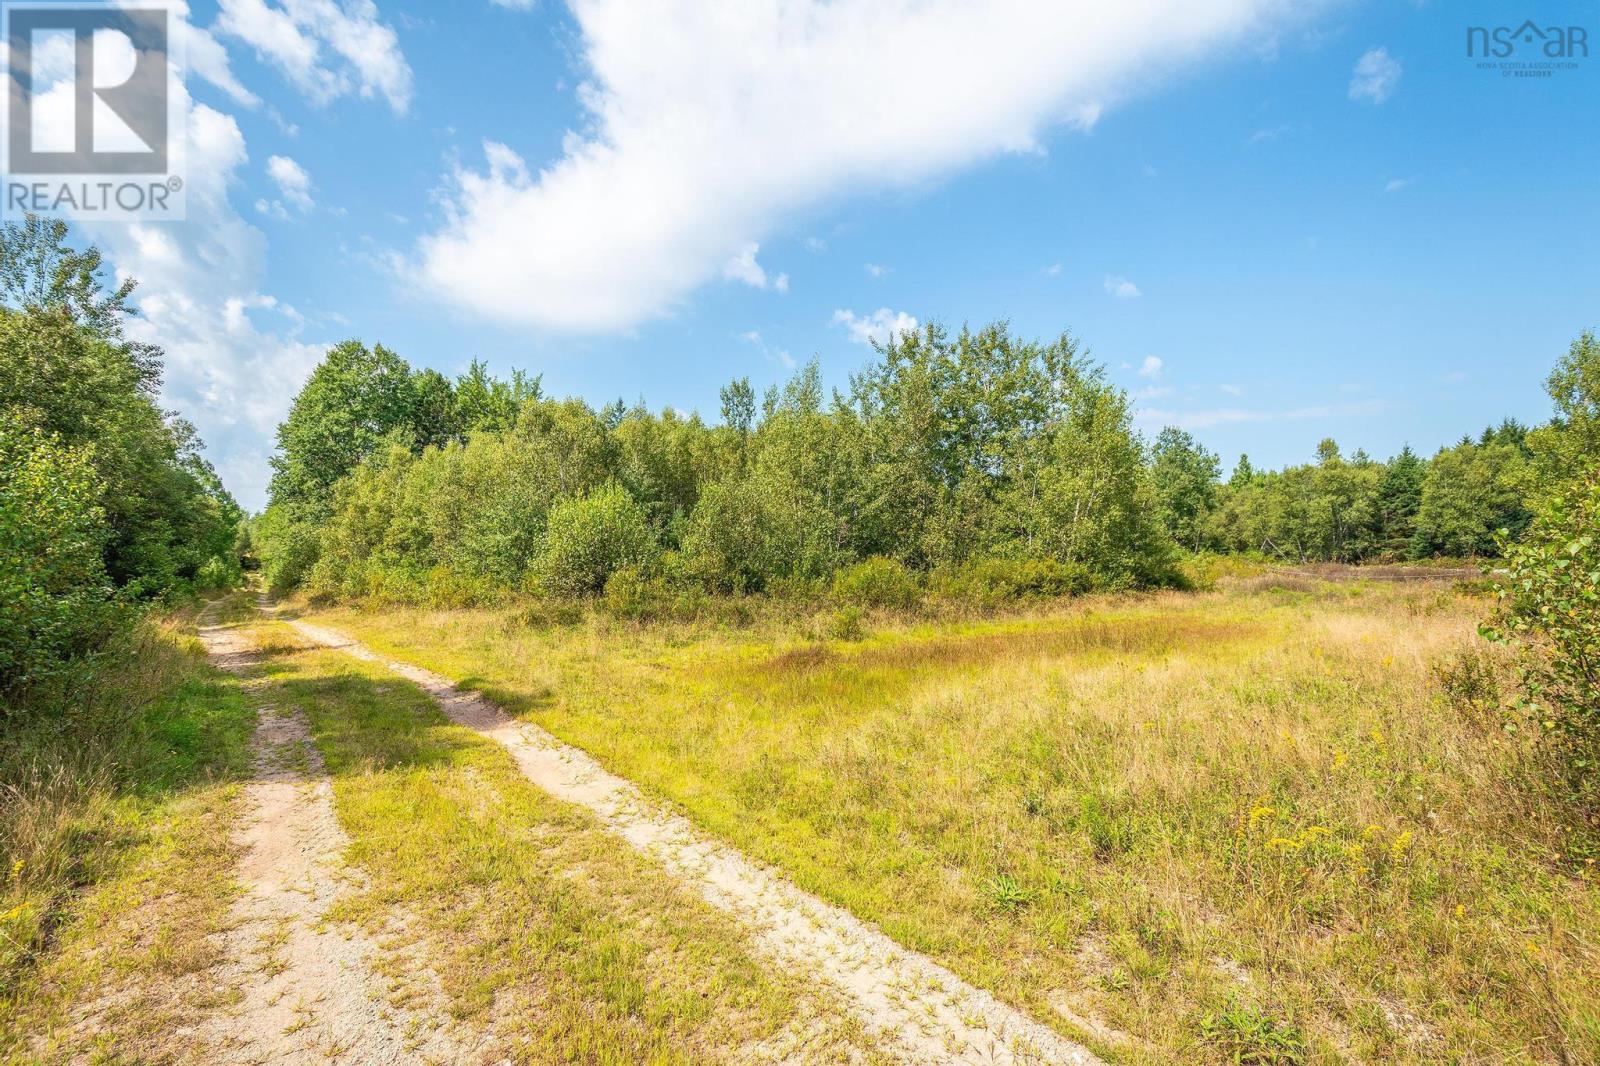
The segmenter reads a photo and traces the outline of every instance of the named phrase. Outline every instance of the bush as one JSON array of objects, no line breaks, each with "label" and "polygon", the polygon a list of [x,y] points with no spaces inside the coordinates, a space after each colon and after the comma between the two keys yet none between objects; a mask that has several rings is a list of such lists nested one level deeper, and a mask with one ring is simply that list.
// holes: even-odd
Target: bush
[{"label": "bush", "polygon": [[95,650],[114,632],[120,617],[101,558],[108,531],[99,502],[102,489],[85,450],[61,446],[54,438],[24,428],[10,419],[0,419],[0,604],[0,693],[14,694],[59,674],[70,662]]},{"label": "bush", "polygon": [[1501,537],[1506,573],[1497,584],[1498,616],[1482,630],[1489,639],[1519,642],[1524,650],[1522,677],[1524,707],[1546,730],[1568,741],[1571,764],[1579,790],[1592,801],[1600,792],[1597,757],[1600,753],[1600,465],[1592,466],[1585,477],[1550,499],[1537,515],[1520,544]]},{"label": "bush", "polygon": [[944,570],[935,575],[935,585],[940,595],[946,598],[963,600],[988,607],[1026,598],[1049,598],[1080,595],[1093,590],[1094,580],[1088,569],[1080,564],[1044,559],[1025,559],[989,558],[970,563],[962,567]]},{"label": "bush", "polygon": [[839,571],[834,576],[832,588],[833,597],[841,603],[867,608],[883,608],[906,609],[915,605],[920,595],[920,588],[917,578],[896,560],[876,556]]},{"label": "bush", "polygon": [[813,578],[826,575],[832,568],[833,519],[814,493],[783,473],[773,472],[758,476],[732,477],[711,484],[704,491],[690,519],[683,541],[683,551],[697,574],[714,592],[740,593],[764,591],[780,579]]},{"label": "bush", "polygon": [[237,557],[214,555],[200,567],[195,576],[194,583],[197,589],[214,591],[232,588],[240,582],[242,575]]},{"label": "bush", "polygon": [[611,575],[626,566],[646,566],[659,556],[659,547],[644,511],[621,486],[612,483],[589,494],[560,501],[550,511],[541,551],[532,568],[537,587],[548,594],[575,596],[592,595],[602,591]]},{"label": "bush", "polygon": [[862,622],[862,612],[859,607],[846,606],[841,608],[829,618],[825,631],[828,637],[835,639],[854,642],[864,638],[865,632]]}]

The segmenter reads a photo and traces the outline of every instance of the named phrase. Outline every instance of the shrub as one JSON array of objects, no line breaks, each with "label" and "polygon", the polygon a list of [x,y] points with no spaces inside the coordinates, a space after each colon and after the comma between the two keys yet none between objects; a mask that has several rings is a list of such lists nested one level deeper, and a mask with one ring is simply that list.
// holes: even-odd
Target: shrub
[{"label": "shrub", "polygon": [[780,471],[762,475],[727,478],[707,486],[690,519],[683,541],[683,551],[702,580],[715,592],[761,592],[781,578],[811,578],[825,575],[832,569],[834,521],[813,492]]},{"label": "shrub", "polygon": [[866,635],[862,622],[862,610],[857,606],[844,606],[837,611],[829,618],[825,631],[826,635],[833,639],[848,641],[859,641]]},{"label": "shrub", "polygon": [[833,597],[842,603],[868,608],[886,608],[905,609],[914,606],[921,594],[917,578],[896,560],[876,556],[839,571],[834,576],[832,589]]},{"label": "shrub", "polygon": [[611,575],[625,566],[641,566],[654,561],[660,550],[644,511],[621,486],[611,483],[589,494],[560,501],[550,511],[541,552],[532,566],[537,586],[548,594],[575,596],[592,595],[602,591]]},{"label": "shrub", "polygon": [[1519,642],[1524,652],[1522,674],[1523,706],[1548,731],[1566,740],[1578,787],[1591,801],[1600,789],[1595,758],[1600,751],[1600,465],[1592,465],[1585,477],[1552,497],[1538,513],[1522,542],[1513,544],[1501,537],[1506,572],[1497,585],[1498,616],[1482,630],[1489,639]]},{"label": "shrub", "polygon": [[1094,588],[1093,577],[1084,565],[1045,559],[1026,559],[990,558],[976,561],[962,567],[940,571],[935,578],[935,585],[942,596],[989,606],[1031,597],[1055,597],[1080,595]]},{"label": "shrub", "polygon": [[666,618],[690,619],[698,614],[705,598],[698,587],[692,584],[674,584],[661,575],[649,575],[638,566],[626,566],[614,572],[606,582],[602,602],[605,611],[617,618],[641,621],[648,621]]},{"label": "shrub", "polygon": [[200,567],[193,582],[198,590],[222,590],[230,588],[238,584],[241,578],[240,568],[237,558],[227,558],[216,554]]},{"label": "shrub", "polygon": [[114,630],[119,617],[103,565],[102,548],[109,533],[99,503],[102,488],[85,450],[62,446],[54,438],[22,427],[10,419],[0,419],[0,604],[0,693],[15,693],[58,674],[71,661],[97,649]]}]

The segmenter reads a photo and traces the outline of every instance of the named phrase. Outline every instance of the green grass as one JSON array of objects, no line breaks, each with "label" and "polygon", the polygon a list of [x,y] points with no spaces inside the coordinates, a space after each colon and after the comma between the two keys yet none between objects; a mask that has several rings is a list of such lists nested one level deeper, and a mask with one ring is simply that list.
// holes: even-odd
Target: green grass
[{"label": "green grass", "polygon": [[490,1021],[520,1061],[615,1063],[746,1062],[802,1047],[808,1063],[871,1056],[871,1046],[831,999],[798,976],[776,973],[753,954],[744,929],[670,880],[654,863],[635,854],[580,809],[553,799],[525,780],[500,746],[448,721],[424,692],[382,670],[333,651],[280,654],[262,669],[274,699],[304,713],[331,777],[336,815],[352,841],[346,858],[366,888],[337,908],[337,918],[361,922],[385,940],[402,997],[415,989],[417,959],[435,971],[450,1012],[473,1027]]},{"label": "green grass", "polygon": [[1591,864],[1571,862],[1574,826],[1541,786],[1540,753],[1478,700],[1446,699],[1439,676],[1506,679],[1506,666],[1473,635],[1485,604],[1440,585],[1256,581],[1232,592],[1093,600],[1023,619],[914,625],[872,618],[862,641],[826,639],[826,620],[735,629],[622,625],[594,616],[574,626],[525,628],[514,611],[329,611],[316,617],[391,653],[459,679],[582,748],[724,838],[965,976],[1118,1059],[1249,1061],[1600,1059],[1600,904]]},{"label": "green grass", "polygon": [[247,773],[254,713],[237,680],[210,668],[176,619],[168,624],[147,624],[71,698],[8,721],[0,753],[0,995],[0,1061],[59,1061],[70,1052],[128,1062],[172,1055],[182,1043],[173,1033],[218,1001],[204,974],[217,960],[214,935],[225,927],[233,894],[231,829],[238,814],[239,782]]}]

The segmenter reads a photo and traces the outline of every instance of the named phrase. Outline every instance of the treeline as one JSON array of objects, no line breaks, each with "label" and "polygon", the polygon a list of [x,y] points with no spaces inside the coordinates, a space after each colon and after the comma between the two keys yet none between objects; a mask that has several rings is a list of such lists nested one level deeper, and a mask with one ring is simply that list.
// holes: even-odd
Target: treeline
[{"label": "treeline", "polygon": [[[724,388],[719,422],[617,402],[601,409],[544,395],[538,379],[495,380],[477,363],[457,381],[410,368],[395,352],[350,341],[334,349],[301,391],[280,431],[270,505],[254,528],[270,583],[329,596],[472,603],[518,592],[564,596],[641,593],[812,593],[864,563],[879,582],[931,584],[956,594],[1145,587],[1178,583],[1184,551],[1251,552],[1286,560],[1351,562],[1494,555],[1501,530],[1517,535],[1531,520],[1530,495],[1551,458],[1551,431],[1506,422],[1424,460],[1408,449],[1385,463],[1323,441],[1316,462],[1279,471],[1255,471],[1244,457],[1226,481],[1217,458],[1180,430],[1165,429],[1149,447],[1133,427],[1129,400],[1065,335],[1047,343],[1020,340],[1002,323],[953,333],[935,325],[896,338],[844,389],[825,394],[815,363],[760,398],[744,378]],[[1585,334],[1562,366],[1595,360],[1594,338]]]},{"label": "treeline", "polygon": [[65,223],[34,218],[0,229],[0,604],[0,719],[46,691],[60,698],[84,666],[128,628],[143,605],[197,586],[227,585],[238,578],[237,541],[243,514],[206,463],[191,425],[162,410],[156,400],[163,353],[123,335],[133,282],[105,288],[100,253],[70,248]]},{"label": "treeline", "polygon": [[780,593],[818,587],[841,568],[879,556],[952,582],[977,563],[1020,567],[996,578],[1061,588],[1149,586],[1173,580],[1175,553],[1159,523],[1127,399],[1064,336],[1048,343],[1022,342],[998,325],[954,335],[936,327],[900,338],[842,391],[825,394],[815,363],[760,399],[745,379],[724,388],[720,423],[618,403],[601,409],[545,396],[536,379],[491,380],[478,365],[456,383],[410,369],[394,352],[350,342],[335,349],[302,390],[280,432],[270,506],[255,527],[269,579],[279,589],[303,584],[320,594],[470,600],[521,590],[567,596],[601,592],[619,571],[627,582],[717,593]]},{"label": "treeline", "polygon": [[1494,557],[1499,531],[1519,536],[1532,518],[1528,501],[1535,477],[1536,433],[1510,419],[1424,459],[1407,447],[1384,463],[1359,450],[1346,457],[1331,438],[1319,443],[1316,461],[1275,471],[1257,471],[1243,455],[1226,481],[1220,480],[1219,458],[1196,443],[1189,434],[1170,428],[1161,432],[1152,449],[1152,469],[1167,528],[1186,548],[1224,552],[1247,552],[1287,561],[1359,562]]}]

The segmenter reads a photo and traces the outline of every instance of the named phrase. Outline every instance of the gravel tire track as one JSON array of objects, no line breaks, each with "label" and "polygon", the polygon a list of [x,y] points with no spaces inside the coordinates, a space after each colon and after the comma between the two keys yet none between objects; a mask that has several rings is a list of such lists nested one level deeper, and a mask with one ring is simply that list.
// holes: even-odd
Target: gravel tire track
[{"label": "gravel tire track", "polygon": [[[436,1013],[394,1008],[387,1002],[385,982],[374,975],[376,947],[366,935],[326,929],[323,918],[348,885],[339,875],[339,859],[348,842],[332,811],[332,789],[302,717],[291,710],[261,704],[254,738],[255,776],[245,787],[246,818],[237,832],[243,854],[236,872],[242,889],[225,942],[228,959],[216,979],[241,990],[242,1000],[210,1020],[202,1032],[220,1063],[326,1064],[330,1062],[389,1064],[481,1062],[488,1056],[460,1044]],[[241,674],[262,659],[239,629],[215,624],[219,600],[200,615],[199,637],[214,664]]]},{"label": "gravel tire track", "polygon": [[1013,1064],[1056,1063],[1090,1066],[1101,1062],[1093,1053],[966,982],[925,955],[903,948],[871,924],[790,884],[782,876],[703,834],[686,819],[653,805],[633,784],[605,770],[585,752],[560,741],[536,725],[514,720],[481,696],[461,690],[444,677],[413,665],[388,660],[337,631],[299,621],[287,623],[309,641],[382,665],[430,693],[450,719],[504,745],[526,777],[556,797],[588,808],[608,828],[697,890],[709,903],[736,916],[754,931],[758,946],[787,969],[823,979],[841,991],[866,1028],[911,1064]]}]

